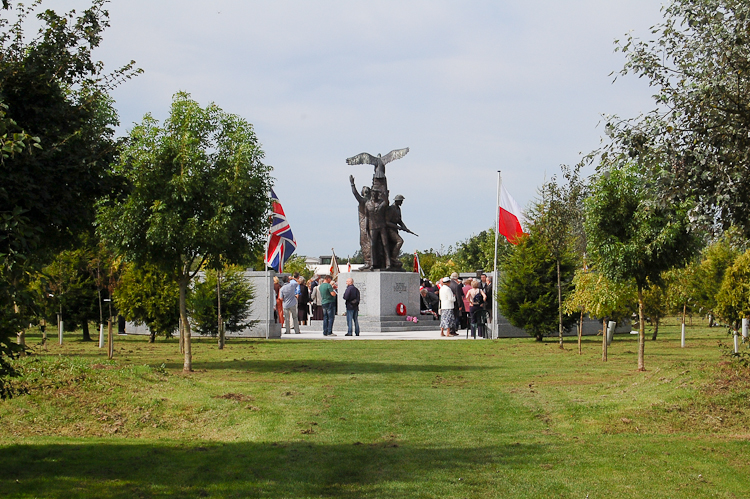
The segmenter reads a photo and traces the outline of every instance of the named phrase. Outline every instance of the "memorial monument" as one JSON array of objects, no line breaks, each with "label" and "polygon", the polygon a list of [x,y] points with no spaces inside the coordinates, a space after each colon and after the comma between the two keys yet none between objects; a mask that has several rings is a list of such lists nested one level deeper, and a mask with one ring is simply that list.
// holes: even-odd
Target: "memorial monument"
[{"label": "memorial monument", "polygon": [[371,188],[363,187],[361,194],[357,192],[354,175],[350,175],[350,182],[353,193],[359,204],[360,245],[365,264],[362,270],[371,270],[382,269],[394,271],[402,270],[402,265],[399,256],[403,241],[397,232],[402,231],[417,235],[406,227],[401,218],[401,211],[400,207],[405,198],[401,195],[396,196],[393,204],[389,205],[389,193],[385,171],[385,165],[391,162],[402,158],[409,152],[409,148],[394,150],[382,157],[379,153],[377,157],[365,152],[352,157],[345,161],[350,165],[369,164],[374,166],[374,171]]},{"label": "memorial monument", "polygon": [[[405,271],[399,257],[404,242],[399,232],[406,232],[417,235],[408,228],[402,220],[401,207],[405,198],[401,195],[396,195],[391,204],[385,165],[402,158],[409,152],[409,148],[392,150],[384,156],[362,153],[346,159],[347,165],[374,165],[374,171],[371,186],[364,186],[358,192],[354,176],[349,175],[352,192],[358,204],[359,238],[361,251],[365,264],[359,271],[339,273],[339,283],[350,277],[360,291],[360,326],[363,331],[374,332],[433,329],[437,326],[430,318],[417,322],[407,321],[405,316],[399,316],[396,311],[398,304],[404,304],[407,315],[419,317],[419,274]],[[336,321],[333,329],[346,328],[345,321]],[[342,293],[339,293],[339,311],[344,309]]]}]

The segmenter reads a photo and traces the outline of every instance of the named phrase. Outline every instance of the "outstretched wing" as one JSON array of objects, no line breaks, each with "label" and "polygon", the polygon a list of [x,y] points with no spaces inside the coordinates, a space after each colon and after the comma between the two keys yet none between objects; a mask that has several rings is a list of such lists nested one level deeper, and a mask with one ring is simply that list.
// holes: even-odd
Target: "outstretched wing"
[{"label": "outstretched wing", "polygon": [[348,165],[366,164],[377,165],[378,163],[378,158],[369,154],[369,153],[364,152],[349,158],[348,157],[346,161]]},{"label": "outstretched wing", "polygon": [[403,158],[409,151],[409,147],[402,149],[394,150],[390,152],[386,155],[381,158],[384,164],[390,163],[391,162]]}]

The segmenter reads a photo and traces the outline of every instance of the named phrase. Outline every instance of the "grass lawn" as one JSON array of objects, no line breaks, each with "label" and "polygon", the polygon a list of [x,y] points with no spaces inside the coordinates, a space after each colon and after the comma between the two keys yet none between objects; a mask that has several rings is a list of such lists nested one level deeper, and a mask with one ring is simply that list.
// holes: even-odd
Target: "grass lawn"
[{"label": "grass lawn", "polygon": [[[601,337],[585,338],[581,356],[572,338],[561,352],[553,342],[538,343],[529,338],[491,341],[297,341],[233,340],[220,352],[212,339],[194,340],[194,373],[184,374],[176,340],[148,344],[145,337],[116,337],[116,359],[110,362],[96,344],[69,339],[63,347],[53,344],[17,362],[22,374],[16,383],[30,392],[0,403],[0,497],[157,497],[454,497],[459,498],[506,497],[645,498],[750,497],[750,371],[725,357],[719,343],[731,343],[723,328],[688,327],[688,345],[681,349],[675,320],[660,329],[659,340],[646,342],[646,372],[637,372],[637,336],[617,335],[609,349],[609,362],[601,363]],[[37,344],[40,338],[30,335],[29,344]]]}]

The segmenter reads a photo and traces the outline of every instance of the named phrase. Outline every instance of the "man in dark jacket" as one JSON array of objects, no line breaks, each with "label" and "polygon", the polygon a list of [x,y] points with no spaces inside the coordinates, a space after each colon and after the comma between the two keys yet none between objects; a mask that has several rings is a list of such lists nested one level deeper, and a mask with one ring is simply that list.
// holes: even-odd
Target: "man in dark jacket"
[{"label": "man in dark jacket", "polygon": [[430,314],[437,318],[440,302],[438,297],[434,292],[428,291],[425,287],[420,290],[420,305],[421,314],[424,315]]},{"label": "man in dark jacket", "polygon": [[360,336],[360,329],[358,321],[358,308],[360,300],[360,292],[354,285],[353,278],[347,278],[346,283],[347,287],[343,296],[346,308],[347,322],[348,331],[346,336],[352,336],[352,324],[353,322],[355,327],[354,329],[356,336]]},{"label": "man in dark jacket", "polygon": [[463,286],[458,281],[459,276],[455,271],[450,276],[451,280],[449,285],[455,296],[454,313],[455,318],[456,318],[454,326],[449,332],[455,334],[460,325],[459,318],[462,317],[464,309],[464,295]]}]

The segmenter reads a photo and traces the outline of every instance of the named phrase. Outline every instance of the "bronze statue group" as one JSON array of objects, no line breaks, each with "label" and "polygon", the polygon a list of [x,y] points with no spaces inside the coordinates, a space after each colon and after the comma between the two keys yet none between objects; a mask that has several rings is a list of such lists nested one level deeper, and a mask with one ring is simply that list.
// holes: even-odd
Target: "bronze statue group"
[{"label": "bronze statue group", "polygon": [[389,193],[385,171],[385,164],[403,157],[409,152],[407,148],[392,151],[383,157],[362,153],[346,160],[348,165],[370,164],[375,166],[371,187],[363,186],[360,193],[356,188],[354,176],[350,176],[350,182],[353,194],[358,202],[360,245],[365,264],[360,270],[374,270],[378,269],[395,271],[402,270],[403,266],[399,258],[403,240],[399,234],[399,230],[417,235],[407,228],[402,219],[401,207],[405,197],[396,194],[392,204],[389,204]]}]

